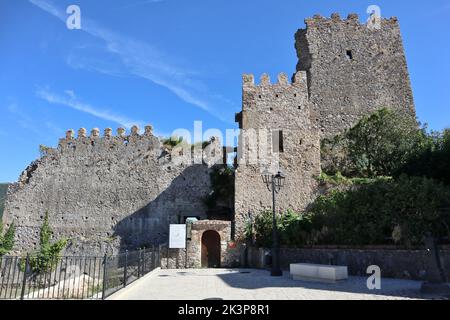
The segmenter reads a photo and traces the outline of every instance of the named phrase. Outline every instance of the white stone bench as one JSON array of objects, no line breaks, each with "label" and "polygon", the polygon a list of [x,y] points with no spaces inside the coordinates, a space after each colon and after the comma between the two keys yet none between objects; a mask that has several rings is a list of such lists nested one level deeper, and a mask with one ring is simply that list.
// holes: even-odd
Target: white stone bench
[{"label": "white stone bench", "polygon": [[290,273],[294,280],[316,281],[325,282],[336,282],[342,280],[348,279],[348,271],[347,266],[321,265],[315,264],[299,263],[295,263],[290,265]]}]

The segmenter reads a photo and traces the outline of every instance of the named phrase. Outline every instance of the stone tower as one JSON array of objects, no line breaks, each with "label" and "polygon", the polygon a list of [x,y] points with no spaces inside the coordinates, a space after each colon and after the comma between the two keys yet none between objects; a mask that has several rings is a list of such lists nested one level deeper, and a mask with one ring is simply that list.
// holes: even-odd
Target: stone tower
[{"label": "stone tower", "polygon": [[280,168],[286,176],[285,185],[277,196],[277,208],[299,210],[303,209],[312,201],[316,186],[316,178],[320,173],[320,143],[318,130],[311,121],[306,78],[306,72],[300,71],[293,76],[293,83],[289,82],[286,74],[279,74],[277,83],[272,84],[268,76],[263,75],[259,84],[255,85],[253,75],[243,75],[243,92],[242,111],[236,115],[236,120],[239,124],[241,131],[239,142],[237,165],[235,176],[235,206],[236,234],[242,236],[242,232],[249,219],[253,218],[265,208],[269,209],[273,206],[271,194],[262,180],[261,173],[267,169],[274,173]]},{"label": "stone tower", "polygon": [[363,116],[380,108],[385,107],[401,110],[415,116],[413,97],[400,30],[397,18],[383,19],[378,18],[378,24],[362,24],[356,14],[350,14],[347,19],[341,19],[338,14],[333,14],[330,20],[317,15],[305,20],[306,28],[298,30],[295,36],[295,45],[298,57],[297,71],[306,71],[312,119],[318,123],[321,131],[321,136],[331,136],[341,132],[356,122]]},{"label": "stone tower", "polygon": [[[277,208],[283,210],[290,208],[297,211],[305,209],[314,199],[318,192],[316,179],[320,173],[320,138],[333,136],[352,126],[364,116],[384,107],[395,109],[415,116],[414,104],[399,25],[396,18],[386,19],[372,17],[371,23],[362,24],[356,14],[350,14],[347,19],[341,19],[337,13],[329,19],[317,15],[305,20],[306,28],[298,30],[295,36],[295,45],[299,59],[292,83],[288,83],[285,75],[279,75],[277,84],[271,84],[267,75],[262,75],[260,84],[255,85],[253,75],[243,75],[243,98],[242,111],[235,116],[241,130],[238,149],[237,166],[235,177],[235,207],[236,231],[239,236],[249,220],[266,208],[271,208],[271,195],[262,180],[261,173],[268,167],[276,171],[272,164],[276,163],[286,175],[286,185],[277,196]],[[252,138],[255,130],[259,131],[258,139]],[[257,153],[258,162],[252,161]]]}]

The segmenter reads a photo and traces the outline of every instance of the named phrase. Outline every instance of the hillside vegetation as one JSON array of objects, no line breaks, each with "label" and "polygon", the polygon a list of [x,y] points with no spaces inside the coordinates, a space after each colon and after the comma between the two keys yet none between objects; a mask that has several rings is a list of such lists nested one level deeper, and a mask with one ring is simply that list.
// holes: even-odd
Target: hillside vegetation
[{"label": "hillside vegetation", "polygon": [[4,207],[4,203],[6,199],[6,194],[8,186],[8,184],[0,184],[0,219],[2,216]]},{"label": "hillside vegetation", "polygon": [[[353,127],[342,134],[330,139],[324,139],[321,146],[322,166],[322,174],[318,178],[321,183],[333,186],[327,192],[316,199],[305,212],[288,211],[278,216],[277,222],[280,233],[280,241],[282,245],[291,246],[317,245],[349,245],[353,246],[394,244],[406,247],[421,246],[424,236],[430,233],[442,243],[448,243],[450,238],[450,128],[437,132],[429,132],[414,119],[406,115],[384,108],[362,119]],[[271,246],[272,215],[269,211],[257,216],[253,225],[247,227],[247,237],[256,241],[258,246]]]}]

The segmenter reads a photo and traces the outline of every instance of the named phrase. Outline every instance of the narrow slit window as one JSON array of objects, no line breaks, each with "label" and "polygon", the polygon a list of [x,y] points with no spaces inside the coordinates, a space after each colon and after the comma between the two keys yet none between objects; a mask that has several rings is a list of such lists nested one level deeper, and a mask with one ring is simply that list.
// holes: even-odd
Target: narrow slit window
[{"label": "narrow slit window", "polygon": [[346,53],[346,55],[349,60],[353,60],[353,55],[352,50],[347,50]]},{"label": "narrow slit window", "polygon": [[273,145],[273,151],[276,152],[280,152],[280,153],[284,152],[284,146],[283,135],[283,131],[281,130],[276,130],[278,131],[274,131],[272,135]]}]

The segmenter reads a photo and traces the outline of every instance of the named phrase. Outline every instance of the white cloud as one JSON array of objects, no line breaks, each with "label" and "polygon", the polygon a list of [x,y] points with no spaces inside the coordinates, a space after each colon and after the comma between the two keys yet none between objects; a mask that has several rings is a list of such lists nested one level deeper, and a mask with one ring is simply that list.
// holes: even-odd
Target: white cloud
[{"label": "white cloud", "polygon": [[156,3],[163,2],[163,0],[148,0],[144,1],[141,1],[137,2],[122,6],[115,8],[116,9],[125,9],[129,8],[143,5],[147,4],[151,4]]},{"label": "white cloud", "polygon": [[13,115],[14,115],[18,124],[21,128],[29,130],[36,134],[40,131],[37,129],[35,125],[35,121],[20,109],[18,105],[16,103],[12,103],[7,106],[8,111]]},{"label": "white cloud", "polygon": [[70,98],[75,99],[76,99],[76,98],[75,94],[73,90],[65,90],[65,92]]},{"label": "white cloud", "polygon": [[136,120],[130,119],[124,116],[113,113],[108,110],[98,108],[86,103],[80,102],[76,97],[75,93],[71,90],[65,90],[67,96],[59,95],[51,92],[45,89],[41,89],[36,91],[37,96],[52,104],[57,104],[72,108],[73,109],[93,116],[104,120],[113,122],[125,127],[125,128],[130,129],[133,125],[137,125],[143,128],[144,122],[140,120]]},{"label": "white cloud", "polygon": [[[93,21],[82,16],[82,31],[102,40],[105,42],[105,50],[118,56],[129,74],[143,78],[168,89],[182,100],[203,110],[209,113],[215,117],[225,122],[230,122],[219,111],[213,109],[211,100],[215,100],[213,94],[208,93],[206,85],[199,80],[194,78],[199,73],[194,71],[183,68],[168,60],[167,56],[154,47],[146,43],[129,38],[101,27]],[[28,0],[33,4],[63,21],[65,23],[66,15],[46,0]],[[103,68],[97,71],[108,74],[108,71]],[[78,67],[86,66],[86,64],[79,64]],[[96,68],[89,68],[92,70],[98,69]]]},{"label": "white cloud", "polygon": [[50,121],[45,121],[45,126],[50,130],[56,135],[58,136],[62,136],[64,134],[64,130],[57,126],[57,125]]},{"label": "white cloud", "polygon": [[73,69],[78,70],[86,70],[90,72],[95,72],[103,74],[110,76],[114,76],[119,77],[127,75],[125,72],[121,72],[117,66],[112,63],[106,62],[106,59],[100,59],[84,56],[85,55],[71,53],[66,57],[66,61],[67,65]]}]

